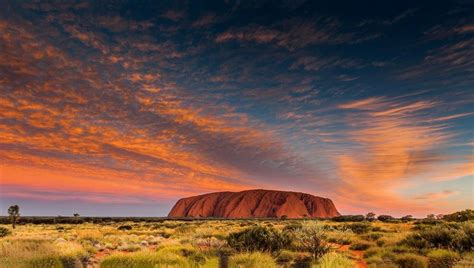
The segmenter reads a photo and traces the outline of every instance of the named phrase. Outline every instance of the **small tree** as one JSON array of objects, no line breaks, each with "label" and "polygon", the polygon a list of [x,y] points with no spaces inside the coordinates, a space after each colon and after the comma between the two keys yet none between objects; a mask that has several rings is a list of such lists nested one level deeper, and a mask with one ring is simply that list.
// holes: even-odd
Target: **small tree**
[{"label": "small tree", "polygon": [[435,215],[433,214],[428,214],[426,218],[432,220],[436,219],[435,218]]},{"label": "small tree", "polygon": [[376,214],[372,212],[368,212],[370,213],[367,213],[366,218],[367,221],[374,221],[375,219]]},{"label": "small tree", "polygon": [[312,253],[313,257],[316,259],[322,256],[327,253],[330,249],[330,245],[325,241],[326,237],[327,237],[322,227],[314,222],[310,222],[305,224],[302,228],[296,231],[295,236],[298,243],[303,249],[307,251]]},{"label": "small tree", "polygon": [[72,215],[76,218],[80,217],[80,215],[81,214],[75,213]]},{"label": "small tree", "polygon": [[12,228],[15,229],[16,225],[16,223],[20,215],[19,208],[19,206],[17,205],[13,205],[9,207],[8,212],[10,219],[11,217],[12,223]]},{"label": "small tree", "polygon": [[407,215],[402,217],[401,218],[402,221],[407,222],[413,220],[413,216],[411,215]]},{"label": "small tree", "polygon": [[394,220],[394,218],[392,216],[388,215],[380,215],[376,218],[380,221],[385,222],[389,222]]}]

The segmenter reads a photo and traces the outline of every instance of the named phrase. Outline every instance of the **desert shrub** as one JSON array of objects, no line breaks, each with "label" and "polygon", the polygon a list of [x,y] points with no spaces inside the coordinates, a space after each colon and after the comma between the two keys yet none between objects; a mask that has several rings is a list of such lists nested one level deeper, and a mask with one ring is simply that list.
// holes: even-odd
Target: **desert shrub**
[{"label": "desert shrub", "polygon": [[462,222],[472,220],[474,220],[474,210],[470,209],[466,209],[468,210],[461,211],[446,215],[443,216],[443,220],[449,221]]},{"label": "desert shrub", "polygon": [[374,240],[374,241],[379,239],[383,237],[383,234],[379,233],[370,233],[367,237],[372,240]]},{"label": "desert shrub", "polygon": [[364,253],[363,257],[366,258],[370,258],[379,254],[379,249],[375,248],[369,248],[371,249],[367,249]]},{"label": "desert shrub", "polygon": [[330,219],[337,222],[360,222],[365,220],[365,216],[363,215],[340,215],[342,216],[337,216]]},{"label": "desert shrub", "polygon": [[282,220],[284,220],[288,219],[288,216],[287,215],[283,215],[279,218]]},{"label": "desert shrub", "polygon": [[314,222],[310,222],[297,231],[295,234],[296,241],[301,249],[311,253],[314,258],[318,258],[325,254],[329,251],[330,247],[328,243],[326,242],[327,236],[325,232],[321,226]]},{"label": "desert shrub", "polygon": [[349,247],[349,249],[354,250],[364,250],[368,249],[371,245],[372,244],[361,242],[353,244]]},{"label": "desert shrub", "polygon": [[120,226],[116,229],[124,231],[131,230],[132,230],[132,226],[128,225],[122,225]]},{"label": "desert shrub", "polygon": [[139,252],[135,253],[128,253],[130,254],[116,253],[104,258],[100,265],[101,268],[121,268],[138,267],[143,268],[166,267],[181,267],[191,267],[190,263],[183,257],[177,254],[174,254],[170,252],[155,253],[149,252]]},{"label": "desert shrub", "polygon": [[290,232],[295,231],[302,228],[304,226],[301,223],[297,222],[293,222],[288,224],[283,228],[283,231]]},{"label": "desert shrub", "polygon": [[446,224],[431,226],[427,228],[424,228],[406,237],[401,243],[416,248],[436,248],[451,249],[462,252],[465,251],[470,251],[474,245],[474,223],[470,222],[459,224]]},{"label": "desert shrub", "polygon": [[429,268],[442,268],[453,267],[455,264],[460,258],[459,254],[455,252],[450,251],[441,249],[437,249],[432,251],[428,253],[429,264]]},{"label": "desert shrub", "polygon": [[371,228],[371,224],[367,222],[358,222],[354,223],[351,224],[345,226],[354,232],[354,233],[359,234],[367,233]]},{"label": "desert shrub", "polygon": [[389,215],[380,215],[376,218],[380,221],[385,222],[391,222],[395,220],[395,218]]},{"label": "desert shrub", "polygon": [[335,267],[342,268],[349,268],[354,267],[354,262],[350,259],[344,255],[339,253],[332,252],[322,256],[315,265],[312,265],[312,268],[331,268]]},{"label": "desert shrub", "polygon": [[179,234],[185,234],[190,233],[194,230],[193,226],[185,225],[181,225],[183,226],[179,226],[175,228],[175,232]]},{"label": "desert shrub", "polygon": [[0,227],[0,237],[4,237],[10,234],[11,234],[11,232],[8,228],[1,226]]},{"label": "desert shrub", "polygon": [[274,228],[270,228],[258,226],[254,227],[251,227],[239,232],[232,233],[227,237],[227,241],[229,246],[239,251],[257,251],[272,252],[277,251],[281,249],[289,247],[292,241],[290,237],[286,233],[280,232]]},{"label": "desert shrub", "polygon": [[402,268],[426,268],[427,266],[427,262],[425,257],[418,255],[409,253],[407,254],[402,254],[396,257],[395,262]]},{"label": "desert shrub", "polygon": [[371,230],[374,232],[386,232],[388,231],[379,226],[373,226]]},{"label": "desert shrub", "polygon": [[276,257],[276,259],[277,263],[282,264],[295,264],[308,263],[311,261],[311,257],[308,253],[300,252],[296,252],[288,250],[281,250]]},{"label": "desert shrub", "polygon": [[229,268],[270,268],[277,267],[276,263],[271,256],[263,253],[257,252],[252,253],[244,253],[235,255],[230,258],[229,263]]}]

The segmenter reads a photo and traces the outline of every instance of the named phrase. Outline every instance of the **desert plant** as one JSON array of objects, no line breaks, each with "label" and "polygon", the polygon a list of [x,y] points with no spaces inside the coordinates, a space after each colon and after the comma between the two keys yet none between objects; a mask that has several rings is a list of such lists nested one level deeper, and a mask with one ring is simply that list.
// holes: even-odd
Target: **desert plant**
[{"label": "desert plant", "polygon": [[15,229],[17,221],[20,215],[20,209],[18,205],[13,205],[8,208],[8,213],[10,218],[12,222],[12,228]]},{"label": "desert plant", "polygon": [[453,267],[455,264],[460,258],[459,254],[455,252],[450,251],[441,249],[437,249],[432,251],[428,253],[429,263],[429,268],[446,268]]},{"label": "desert plant", "polygon": [[353,223],[346,226],[349,229],[353,232],[357,234],[361,234],[366,233],[371,229],[371,224],[366,222],[355,222],[357,223]]},{"label": "desert plant", "polygon": [[190,263],[183,257],[177,254],[174,254],[170,252],[163,253],[141,252],[134,253],[130,253],[126,254],[120,253],[113,254],[103,259],[100,265],[101,268],[121,268],[138,267],[143,268],[166,267],[173,268],[184,267],[191,267]]},{"label": "desert plant", "polygon": [[462,222],[472,220],[474,220],[474,210],[470,209],[466,209],[468,210],[460,211],[451,214],[445,215],[443,216],[443,220],[450,221]]},{"label": "desert plant", "polygon": [[375,218],[376,214],[372,212],[368,212],[370,213],[367,213],[366,218],[367,221],[373,221],[377,218]]},{"label": "desert plant", "polygon": [[402,254],[396,257],[395,262],[402,268],[426,268],[427,266],[427,262],[425,257],[419,255],[408,253],[406,254]]},{"label": "desert plant", "polygon": [[368,249],[371,245],[372,244],[361,242],[353,244],[349,247],[349,249],[354,250],[364,250]]},{"label": "desert plant", "polygon": [[387,215],[380,215],[376,218],[380,221],[385,222],[390,222],[394,220],[395,220],[393,216]]},{"label": "desert plant", "polygon": [[122,225],[120,226],[116,229],[124,231],[127,230],[132,230],[132,226],[128,225]]},{"label": "desert plant", "polygon": [[239,232],[232,233],[227,237],[227,241],[229,246],[239,251],[256,251],[273,252],[288,247],[291,243],[291,238],[285,233],[280,232],[274,228],[270,228],[258,226],[254,227],[251,227]]},{"label": "desert plant", "polygon": [[1,226],[0,227],[0,237],[4,237],[10,234],[11,234],[11,232],[8,228]]},{"label": "desert plant", "polygon": [[413,220],[413,216],[411,215],[407,215],[400,218],[400,219],[405,222],[407,222]]},{"label": "desert plant", "polygon": [[239,254],[232,256],[229,260],[229,268],[270,268],[277,267],[276,263],[271,256],[263,253],[257,252],[252,253],[245,253]]},{"label": "desert plant", "polygon": [[342,268],[349,268],[354,267],[354,262],[344,255],[339,253],[331,252],[321,257],[315,265],[312,265],[312,268],[331,268],[335,267]]},{"label": "desert plant", "polygon": [[333,221],[340,222],[358,222],[366,220],[364,219],[366,218],[362,215],[340,215],[342,216],[338,216],[331,218]]},{"label": "desert plant", "polygon": [[325,241],[327,237],[325,232],[321,226],[314,222],[311,222],[306,224],[300,229],[296,231],[295,236],[297,242],[302,249],[312,254],[313,258],[317,259],[328,252],[330,248],[329,244]]}]

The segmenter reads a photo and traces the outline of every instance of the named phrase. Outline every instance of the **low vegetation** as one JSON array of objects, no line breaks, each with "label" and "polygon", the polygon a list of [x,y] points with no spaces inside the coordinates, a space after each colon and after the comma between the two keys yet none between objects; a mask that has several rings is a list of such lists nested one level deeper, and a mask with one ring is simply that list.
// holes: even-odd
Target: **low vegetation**
[{"label": "low vegetation", "polygon": [[138,267],[221,267],[278,267],[421,267],[426,268],[449,267],[474,267],[474,223],[471,210],[448,215],[423,219],[382,217],[369,213],[361,219],[360,215],[339,217],[335,220],[250,219],[236,220],[170,220],[152,219],[139,221],[114,219],[86,221],[79,215],[67,218],[71,223],[29,223],[30,219],[23,217],[16,219],[16,229],[12,228],[11,221],[0,226],[0,267]]}]

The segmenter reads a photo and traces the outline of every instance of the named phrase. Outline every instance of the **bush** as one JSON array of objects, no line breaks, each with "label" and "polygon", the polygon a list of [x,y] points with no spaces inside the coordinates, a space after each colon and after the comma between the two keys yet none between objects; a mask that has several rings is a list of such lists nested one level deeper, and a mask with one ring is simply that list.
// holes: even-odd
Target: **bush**
[{"label": "bush", "polygon": [[128,225],[122,225],[120,226],[116,229],[124,231],[127,230],[132,230],[132,226]]},{"label": "bush", "polygon": [[403,254],[397,257],[395,261],[401,268],[426,268],[427,266],[427,262],[425,257],[414,254],[407,253],[409,254]]},{"label": "bush", "polygon": [[278,254],[276,258],[277,263],[282,264],[294,264],[309,263],[311,260],[311,256],[307,253],[290,251],[288,250],[281,250]]},{"label": "bush", "polygon": [[8,228],[0,226],[0,237],[4,237],[10,234],[11,234],[11,232]]},{"label": "bush", "polygon": [[429,267],[432,268],[440,268],[453,267],[454,265],[460,258],[459,254],[451,251],[439,249],[438,250],[434,250],[428,253],[429,263]]},{"label": "bush", "polygon": [[283,231],[288,232],[296,231],[297,230],[302,228],[304,226],[300,223],[291,223],[287,225],[283,228]]},{"label": "bush", "polygon": [[427,228],[424,228],[406,237],[401,243],[412,247],[421,249],[426,248],[435,248],[450,249],[462,252],[471,250],[474,245],[474,223],[468,222],[458,224],[444,224],[431,226]]},{"label": "bush", "polygon": [[474,210],[470,209],[466,209],[468,210],[461,211],[446,215],[443,216],[443,220],[449,221],[462,222],[472,220],[474,220]]},{"label": "bush", "polygon": [[311,222],[303,226],[304,227],[299,230],[295,233],[296,240],[301,248],[302,249],[312,254],[314,258],[318,258],[327,253],[330,249],[329,244],[325,241],[327,237],[324,231],[322,226],[319,225],[314,222]]},{"label": "bush", "polygon": [[333,221],[340,222],[360,222],[365,220],[365,217],[362,215],[340,215],[342,216],[337,216],[332,218]]},{"label": "bush", "polygon": [[252,227],[239,232],[233,233],[228,236],[227,239],[229,246],[239,251],[255,251],[272,252],[277,251],[281,249],[289,247],[292,241],[290,237],[285,233],[280,232],[273,228],[269,228],[258,226]]},{"label": "bush", "polygon": [[356,222],[358,223],[354,223],[347,225],[347,228],[353,231],[354,233],[359,234],[367,233],[371,228],[371,224],[366,222]]},{"label": "bush", "polygon": [[376,218],[380,221],[385,222],[390,222],[395,220],[394,217],[393,217],[389,215],[380,215]]},{"label": "bush", "polygon": [[229,261],[229,268],[270,268],[277,267],[276,263],[271,256],[260,252],[256,252],[251,254],[247,253],[239,254],[231,257]]},{"label": "bush", "polygon": [[368,249],[371,245],[367,243],[358,243],[351,245],[349,248],[349,249],[354,250],[364,250]]}]

